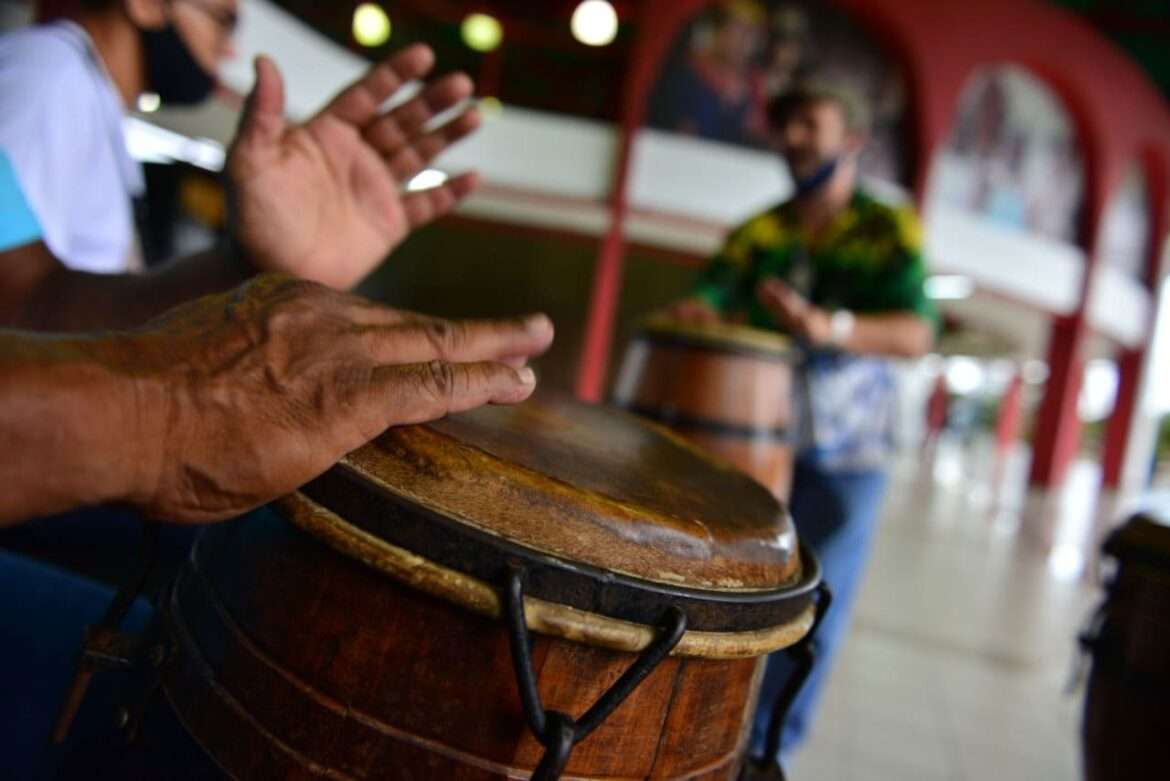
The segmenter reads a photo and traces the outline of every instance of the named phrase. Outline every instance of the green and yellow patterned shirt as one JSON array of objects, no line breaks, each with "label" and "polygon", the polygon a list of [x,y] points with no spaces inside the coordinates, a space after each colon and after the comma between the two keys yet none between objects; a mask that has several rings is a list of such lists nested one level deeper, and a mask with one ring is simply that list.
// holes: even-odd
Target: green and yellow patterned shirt
[{"label": "green and yellow patterned shirt", "polygon": [[888,206],[857,190],[848,207],[838,214],[813,243],[795,221],[791,200],[757,216],[732,231],[721,250],[701,274],[692,293],[727,315],[747,315],[748,323],[757,327],[780,330],[774,319],[759,302],[754,291],[762,279],[775,276],[793,285],[815,305],[827,310],[846,309],[859,314],[911,312],[933,322],[938,315],[924,291],[925,269],[921,253],[921,229],[916,215],[910,208]]},{"label": "green and yellow patterned shirt", "polygon": [[[925,269],[921,253],[921,229],[912,210],[885,205],[858,191],[849,204],[813,242],[797,224],[791,200],[753,218],[730,233],[721,251],[702,272],[692,292],[728,317],[743,317],[754,327],[782,330],[758,300],[756,290],[761,280],[773,276],[785,281],[817,306],[827,310],[847,309],[860,315],[907,312],[935,322],[938,314],[924,291]],[[798,417],[794,444],[802,460],[826,469],[843,471],[884,469],[896,444],[897,422],[896,380],[889,360],[880,356],[852,355],[828,350],[806,353],[801,369],[802,381],[796,384]]]}]

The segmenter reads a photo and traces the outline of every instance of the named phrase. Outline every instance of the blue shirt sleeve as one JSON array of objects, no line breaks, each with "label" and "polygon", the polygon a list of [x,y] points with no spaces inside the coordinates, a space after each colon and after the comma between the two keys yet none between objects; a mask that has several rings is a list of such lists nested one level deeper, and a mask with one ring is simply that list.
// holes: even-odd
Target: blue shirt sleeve
[{"label": "blue shirt sleeve", "polygon": [[42,239],[42,232],[34,214],[26,200],[16,176],[16,172],[6,154],[0,149],[0,251],[6,250]]}]

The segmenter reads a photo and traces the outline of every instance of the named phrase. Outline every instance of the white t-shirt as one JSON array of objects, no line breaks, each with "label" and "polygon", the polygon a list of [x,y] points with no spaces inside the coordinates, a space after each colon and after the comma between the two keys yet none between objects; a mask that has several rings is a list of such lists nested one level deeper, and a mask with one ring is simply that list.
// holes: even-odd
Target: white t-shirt
[{"label": "white t-shirt", "polygon": [[91,272],[116,273],[140,268],[131,199],[144,191],[142,170],[127,150],[123,127],[123,108],[114,86],[84,30],[70,21],[30,27],[0,36],[0,148],[8,155],[22,190],[41,227],[46,245],[67,267]]}]

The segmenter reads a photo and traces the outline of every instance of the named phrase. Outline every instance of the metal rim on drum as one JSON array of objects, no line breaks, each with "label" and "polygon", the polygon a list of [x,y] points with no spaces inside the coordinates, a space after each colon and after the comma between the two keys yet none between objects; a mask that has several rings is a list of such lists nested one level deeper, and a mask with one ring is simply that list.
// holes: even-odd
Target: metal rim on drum
[{"label": "metal rim on drum", "polygon": [[[526,572],[525,611],[529,628],[540,633],[623,651],[640,651],[652,642],[662,614],[673,605],[687,612],[688,628],[674,653],[712,658],[742,658],[762,655],[795,644],[809,631],[815,615],[814,595],[821,580],[820,565],[810,551],[801,546],[802,576],[793,586],[767,591],[731,592],[706,591],[645,581],[569,561],[492,536],[381,490],[376,505],[357,508],[343,489],[345,471],[337,469],[277,503],[288,520],[348,556],[354,557],[403,583],[476,612],[496,617],[505,615],[499,594],[513,567],[522,566]],[[323,504],[325,497],[342,505],[336,512]],[[419,526],[427,533],[420,543]]]}]

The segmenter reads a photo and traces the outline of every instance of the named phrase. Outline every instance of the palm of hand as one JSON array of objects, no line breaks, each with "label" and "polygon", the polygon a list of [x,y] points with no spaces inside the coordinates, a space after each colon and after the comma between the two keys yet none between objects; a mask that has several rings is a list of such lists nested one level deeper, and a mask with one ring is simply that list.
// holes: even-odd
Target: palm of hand
[{"label": "palm of hand", "polygon": [[433,188],[405,193],[400,186],[424,168],[440,151],[479,127],[479,116],[473,107],[438,128],[430,127],[429,120],[466,100],[474,87],[462,73],[443,77],[391,111],[383,114],[379,107],[405,83],[423,78],[433,65],[433,55],[427,47],[412,46],[370,70],[303,125],[285,125],[283,83],[274,64],[262,57],[256,61],[257,79],[228,158],[227,170],[232,189],[236,237],[248,258],[259,270],[282,272],[344,290],[355,285],[414,229],[445,213],[476,187],[475,174],[454,177]]},{"label": "palm of hand", "polygon": [[305,126],[289,129],[276,148],[240,152],[236,210],[241,228],[239,235],[255,265],[262,269],[276,269],[337,288],[346,288],[363,277],[406,237],[409,228],[396,182],[387,173],[385,164],[356,129],[329,116],[321,116]]}]

